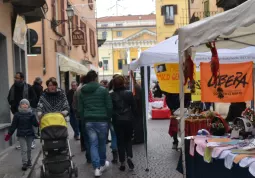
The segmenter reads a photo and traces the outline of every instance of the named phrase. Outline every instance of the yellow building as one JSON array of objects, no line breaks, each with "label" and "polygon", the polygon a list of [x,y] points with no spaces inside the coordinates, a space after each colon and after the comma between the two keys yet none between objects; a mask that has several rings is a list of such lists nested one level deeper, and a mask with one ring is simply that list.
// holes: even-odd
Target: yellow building
[{"label": "yellow building", "polygon": [[216,6],[218,0],[156,0],[156,11],[157,33],[157,41],[160,42],[174,35],[178,34],[177,32],[178,28],[182,27],[188,24],[216,14],[223,11],[222,9],[217,7],[217,4]]},{"label": "yellow building", "polygon": [[170,37],[175,33],[177,29],[188,24],[189,24],[189,2],[186,0],[156,0],[156,12],[157,32],[157,41],[160,42]]},{"label": "yellow building", "polygon": [[99,69],[100,79],[105,79],[110,80],[114,74],[121,74],[123,69],[125,65],[130,63],[130,62],[139,58],[141,52],[156,44],[156,17],[154,13],[149,15],[135,15],[121,16],[103,17],[98,19],[97,24],[98,34],[98,38],[103,38],[107,40],[99,49],[99,59],[103,64],[103,68]]}]

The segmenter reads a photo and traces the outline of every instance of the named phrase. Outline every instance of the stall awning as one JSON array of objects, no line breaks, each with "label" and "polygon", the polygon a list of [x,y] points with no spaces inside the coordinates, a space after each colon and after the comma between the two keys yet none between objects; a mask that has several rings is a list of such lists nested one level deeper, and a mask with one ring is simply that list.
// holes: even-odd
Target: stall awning
[{"label": "stall awning", "polygon": [[68,71],[76,73],[81,75],[85,75],[89,70],[87,67],[69,58],[68,57],[61,54],[58,54],[59,63],[60,71],[64,72],[68,72]]}]

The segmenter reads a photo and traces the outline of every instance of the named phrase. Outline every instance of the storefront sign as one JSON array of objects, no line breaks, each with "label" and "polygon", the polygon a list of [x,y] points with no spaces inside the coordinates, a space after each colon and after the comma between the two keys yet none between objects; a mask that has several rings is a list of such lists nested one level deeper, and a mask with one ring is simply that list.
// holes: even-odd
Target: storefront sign
[{"label": "storefront sign", "polygon": [[83,45],[85,45],[85,37],[84,39],[85,35],[84,37],[84,32],[80,30],[76,30],[72,32],[72,42],[74,46]]},{"label": "storefront sign", "polygon": [[[179,65],[177,64],[155,64],[154,67],[157,78],[160,86],[161,90],[170,93],[178,93],[180,92],[179,83],[180,83],[179,78]],[[189,93],[190,92],[188,89],[187,84],[185,87],[185,93]]]},{"label": "storefront sign", "polygon": [[[253,62],[244,62],[246,63],[224,64],[220,64],[220,74],[218,77],[216,84],[213,84],[212,76],[210,67],[210,63],[200,63],[201,76],[200,74],[201,79],[202,101],[205,102],[223,102],[227,103],[232,102],[242,102],[249,101],[253,100],[253,79],[252,81]],[[224,98],[219,99],[217,95],[217,88],[220,86],[223,90],[224,94]]]}]

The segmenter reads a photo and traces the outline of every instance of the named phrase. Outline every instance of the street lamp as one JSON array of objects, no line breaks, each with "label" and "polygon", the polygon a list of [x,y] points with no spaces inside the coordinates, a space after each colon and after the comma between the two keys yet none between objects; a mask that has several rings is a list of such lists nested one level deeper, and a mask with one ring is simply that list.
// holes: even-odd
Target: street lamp
[{"label": "street lamp", "polygon": [[53,18],[51,22],[51,27],[54,29],[58,26],[62,24],[63,23],[70,21],[74,15],[74,11],[72,6],[70,5],[69,4],[66,10],[66,11],[68,18],[67,20],[63,19],[65,20],[57,20]]}]

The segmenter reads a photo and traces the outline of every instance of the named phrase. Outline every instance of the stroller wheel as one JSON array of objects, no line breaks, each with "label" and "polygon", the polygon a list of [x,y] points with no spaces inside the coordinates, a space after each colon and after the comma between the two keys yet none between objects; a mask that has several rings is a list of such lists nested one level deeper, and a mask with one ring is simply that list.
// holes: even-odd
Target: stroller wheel
[{"label": "stroller wheel", "polygon": [[69,178],[72,178],[73,172],[72,168],[70,167],[68,168]]},{"label": "stroller wheel", "polygon": [[40,178],[45,178],[45,174],[43,170],[43,167],[41,165]]},{"label": "stroller wheel", "polygon": [[78,168],[76,167],[75,166],[74,171],[75,177],[78,177]]}]

